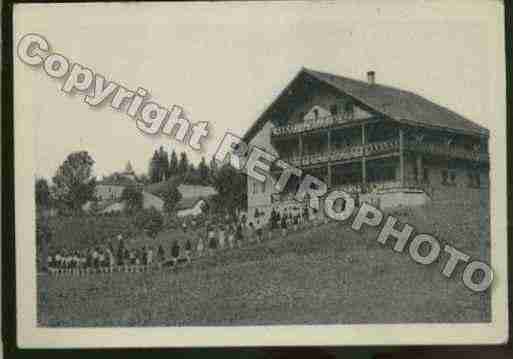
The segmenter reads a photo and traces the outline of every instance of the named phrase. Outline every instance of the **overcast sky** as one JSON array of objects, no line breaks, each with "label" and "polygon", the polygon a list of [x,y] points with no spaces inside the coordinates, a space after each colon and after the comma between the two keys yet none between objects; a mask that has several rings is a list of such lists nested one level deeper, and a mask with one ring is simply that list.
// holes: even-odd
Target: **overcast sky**
[{"label": "overcast sky", "polygon": [[[170,108],[174,103],[184,107],[192,122],[207,121],[211,123],[211,136],[205,143],[209,158],[227,129],[241,135],[303,66],[318,70],[364,80],[366,71],[375,69],[377,82],[414,91],[456,111],[491,130],[492,136],[503,135],[501,87],[497,90],[498,62],[502,55],[502,39],[496,37],[502,23],[485,14],[496,11],[497,1],[473,2],[455,2],[450,10],[446,2],[415,5],[413,1],[391,3],[384,8],[372,2],[345,2],[238,3],[216,4],[212,3],[122,4],[17,5],[15,12],[16,42],[26,33],[32,32],[44,35],[54,50],[106,77],[133,90],[140,86],[150,91],[152,100]],[[95,174],[102,175],[123,169],[129,159],[138,173],[146,172],[151,153],[162,144],[168,149],[185,150],[197,161],[200,155],[165,136],[143,136],[126,114],[106,107],[94,109],[83,103],[82,95],[67,96],[59,90],[63,82],[50,79],[40,68],[35,70],[15,59],[16,106],[34,121],[35,137],[36,174],[50,178],[69,153],[81,149],[89,150],[95,161]]]}]

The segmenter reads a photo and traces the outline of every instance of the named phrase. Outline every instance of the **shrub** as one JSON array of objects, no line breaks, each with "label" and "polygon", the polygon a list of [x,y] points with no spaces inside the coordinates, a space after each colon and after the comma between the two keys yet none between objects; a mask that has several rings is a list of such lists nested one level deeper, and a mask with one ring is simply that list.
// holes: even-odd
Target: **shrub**
[{"label": "shrub", "polygon": [[148,233],[149,236],[153,238],[163,229],[164,223],[164,219],[161,213],[153,207],[138,212],[134,219],[134,223],[137,228],[144,231]]}]

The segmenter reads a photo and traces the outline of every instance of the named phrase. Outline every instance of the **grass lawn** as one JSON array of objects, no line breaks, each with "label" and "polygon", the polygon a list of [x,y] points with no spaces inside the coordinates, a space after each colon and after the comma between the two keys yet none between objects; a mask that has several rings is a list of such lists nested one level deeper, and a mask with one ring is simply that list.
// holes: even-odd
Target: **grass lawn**
[{"label": "grass lawn", "polygon": [[[490,320],[490,301],[488,292],[477,294],[465,288],[461,281],[461,270],[447,280],[440,272],[448,257],[443,253],[437,262],[428,266],[417,265],[406,253],[396,253],[391,249],[393,242],[384,246],[376,242],[377,231],[368,229],[358,233],[351,231],[350,223],[333,223],[262,243],[219,253],[212,257],[199,259],[191,266],[150,273],[122,273],[95,275],[87,277],[58,277],[38,276],[38,323],[44,326],[134,326],[320,324],[435,322],[481,322]],[[415,226],[419,231],[431,233],[480,260],[488,258],[489,237],[487,201],[480,206],[469,206],[464,203],[456,204],[451,201],[437,203],[425,208],[402,214],[402,219]],[[167,241],[165,232],[156,242]]]}]

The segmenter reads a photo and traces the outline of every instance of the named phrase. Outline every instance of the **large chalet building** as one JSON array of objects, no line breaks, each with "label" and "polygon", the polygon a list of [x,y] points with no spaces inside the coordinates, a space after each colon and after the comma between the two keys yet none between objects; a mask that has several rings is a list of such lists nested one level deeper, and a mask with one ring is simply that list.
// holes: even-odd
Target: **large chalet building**
[{"label": "large chalet building", "polygon": [[[436,191],[450,191],[456,188],[470,191],[489,186],[488,130],[452,111],[411,92],[376,83],[374,71],[367,72],[367,82],[303,68],[245,134],[244,140],[252,146],[259,146],[307,173],[325,181],[330,189],[338,188],[359,195],[361,200],[373,202],[383,208],[402,205],[410,206],[426,203]],[[298,206],[298,202],[292,200],[301,179],[292,177],[283,193],[276,193],[274,186],[275,181],[272,175],[264,184],[248,177],[248,218],[253,221],[257,218],[268,217],[272,207]]]}]

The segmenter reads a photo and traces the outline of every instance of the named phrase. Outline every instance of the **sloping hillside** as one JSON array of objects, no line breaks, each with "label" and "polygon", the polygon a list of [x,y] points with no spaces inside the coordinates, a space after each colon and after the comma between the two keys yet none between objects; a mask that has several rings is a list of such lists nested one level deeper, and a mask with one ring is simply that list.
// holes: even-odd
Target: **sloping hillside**
[{"label": "sloping hillside", "polygon": [[[430,266],[421,266],[415,263],[405,254],[399,254],[375,241],[376,231],[353,232],[347,223],[332,223],[270,241],[220,253],[208,258],[197,260],[191,266],[148,274],[140,273],[97,275],[88,277],[58,278],[39,277],[40,324],[53,326],[190,325],[295,324],[433,322],[477,322],[490,320],[490,306],[488,293],[476,294],[465,288],[457,276],[448,280],[440,274],[444,261],[439,261]],[[409,222],[428,230],[433,224],[451,240],[461,244],[459,249],[485,248],[479,245],[479,236],[469,236],[480,224],[481,210],[470,211],[464,216],[450,204],[441,202],[405,215]],[[474,216],[473,221],[468,220],[467,215]],[[421,213],[429,213],[429,219]]]}]

